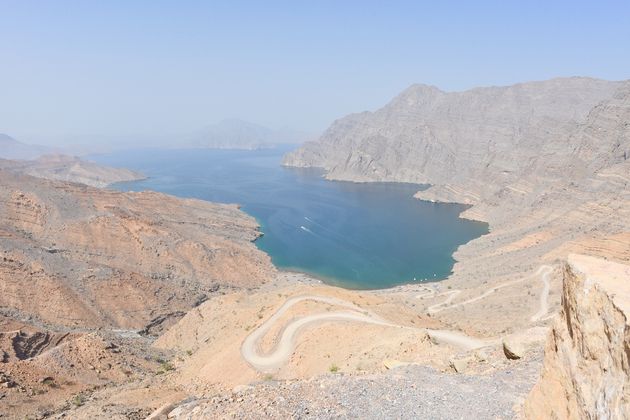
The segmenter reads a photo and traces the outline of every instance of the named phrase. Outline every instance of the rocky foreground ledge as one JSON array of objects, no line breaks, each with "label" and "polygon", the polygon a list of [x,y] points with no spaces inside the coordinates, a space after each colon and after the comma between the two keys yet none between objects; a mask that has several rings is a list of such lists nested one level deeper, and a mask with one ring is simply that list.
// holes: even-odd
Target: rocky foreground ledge
[{"label": "rocky foreground ledge", "polygon": [[233,393],[219,394],[204,398],[190,398],[156,411],[153,418],[193,419],[208,418],[483,418],[572,419],[595,418],[629,418],[628,390],[629,353],[628,315],[630,311],[630,266],[588,256],[572,254],[564,264],[562,306],[548,338],[542,375],[522,406],[521,397],[526,395],[537,375],[538,365],[534,363],[514,364],[482,374],[462,374],[441,372],[427,366],[409,364],[396,367],[386,372],[366,375],[324,375],[307,380],[281,381],[269,380],[235,388]]},{"label": "rocky foreground ledge", "polygon": [[628,382],[630,371],[630,266],[591,257],[570,254],[564,270],[564,280],[561,312],[553,327],[546,346],[544,366],[541,379],[532,391],[525,405],[525,413],[528,418],[582,419],[587,418],[613,419],[630,418],[630,386]]}]

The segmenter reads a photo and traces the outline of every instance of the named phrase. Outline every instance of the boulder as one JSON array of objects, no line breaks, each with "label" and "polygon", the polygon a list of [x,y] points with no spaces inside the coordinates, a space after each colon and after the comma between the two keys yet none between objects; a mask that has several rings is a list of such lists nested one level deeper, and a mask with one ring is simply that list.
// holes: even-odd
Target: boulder
[{"label": "boulder", "polygon": [[504,339],[502,343],[504,353],[507,358],[512,360],[516,360],[522,358],[526,354],[527,350],[526,346],[520,341],[512,339]]}]

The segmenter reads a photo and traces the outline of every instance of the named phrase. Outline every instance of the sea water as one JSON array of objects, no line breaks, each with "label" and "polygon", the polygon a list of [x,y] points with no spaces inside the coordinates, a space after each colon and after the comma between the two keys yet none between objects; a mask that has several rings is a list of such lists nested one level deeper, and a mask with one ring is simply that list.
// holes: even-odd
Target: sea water
[{"label": "sea water", "polygon": [[414,193],[426,187],[421,185],[398,183],[358,183],[329,181],[322,178],[322,170],[281,167],[281,156],[289,150],[284,148],[249,151],[223,150],[142,150],[121,152],[90,157],[100,163],[137,170],[149,177],[145,180],[118,184],[114,188],[126,191],[154,190],[182,197],[190,197],[216,202],[240,204],[243,211],[256,218],[264,235],[255,242],[258,248],[269,254],[277,267],[306,273],[338,286],[355,289],[374,289],[409,283],[442,280],[450,274],[454,264],[453,254],[457,247],[487,232],[487,224],[461,219],[457,216],[466,208],[460,205],[425,202],[413,198]]}]

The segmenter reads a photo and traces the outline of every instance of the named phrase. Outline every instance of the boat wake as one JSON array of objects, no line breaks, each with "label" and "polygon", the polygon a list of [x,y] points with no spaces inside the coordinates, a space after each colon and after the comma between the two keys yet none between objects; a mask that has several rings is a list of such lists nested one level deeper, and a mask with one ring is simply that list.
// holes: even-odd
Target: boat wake
[{"label": "boat wake", "polygon": [[301,227],[300,225],[300,229],[302,229],[304,231],[314,235],[314,233],[308,228],[302,225]]}]

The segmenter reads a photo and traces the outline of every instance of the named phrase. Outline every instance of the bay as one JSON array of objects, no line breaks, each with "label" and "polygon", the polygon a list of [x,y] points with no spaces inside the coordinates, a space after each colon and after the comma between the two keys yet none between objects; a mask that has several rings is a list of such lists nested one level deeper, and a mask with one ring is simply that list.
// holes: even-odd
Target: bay
[{"label": "bay", "polygon": [[259,248],[270,255],[274,264],[282,269],[304,272],[331,284],[352,289],[379,289],[407,283],[442,280],[450,274],[455,261],[452,256],[457,247],[487,232],[487,224],[458,218],[459,213],[466,208],[462,205],[424,202],[413,198],[413,194],[426,186],[400,183],[355,183],[324,180],[320,170],[287,168],[280,165],[282,155],[287,152],[287,148],[248,151],[199,149],[195,150],[135,150],[90,157],[99,163],[136,170],[148,176],[146,180],[117,184],[115,188],[125,191],[153,190],[179,196],[241,205],[241,209],[256,218],[264,235],[255,242]]}]

